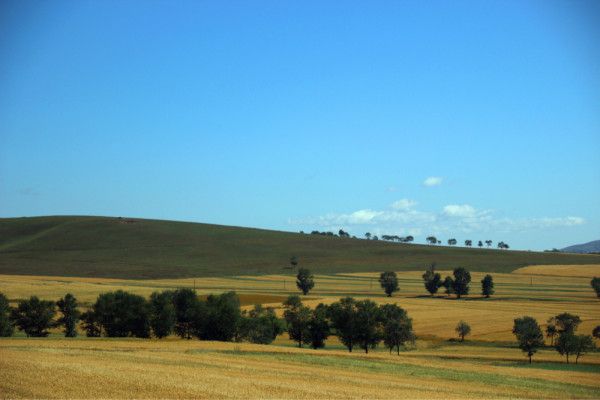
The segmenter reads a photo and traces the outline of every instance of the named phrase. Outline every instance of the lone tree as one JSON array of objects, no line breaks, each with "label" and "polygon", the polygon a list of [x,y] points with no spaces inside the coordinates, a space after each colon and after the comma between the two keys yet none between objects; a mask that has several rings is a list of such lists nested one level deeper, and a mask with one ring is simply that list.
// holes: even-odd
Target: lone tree
[{"label": "lone tree", "polygon": [[597,297],[600,298],[600,277],[594,277],[591,281],[590,283],[592,287],[596,293]]},{"label": "lone tree", "polygon": [[468,295],[469,291],[469,285],[471,280],[471,276],[469,272],[464,268],[460,267],[455,269],[454,269],[453,273],[454,277],[452,284],[453,286],[453,290],[459,300],[462,295]]},{"label": "lone tree", "polygon": [[380,310],[376,303],[370,300],[364,300],[356,302],[356,341],[360,348],[362,348],[367,354],[369,349],[375,348],[382,339],[382,336],[380,328]]},{"label": "lone tree", "polygon": [[314,286],[314,277],[308,269],[304,268],[299,268],[297,276],[297,280],[296,283],[298,288],[302,291],[303,295],[307,295]]},{"label": "lone tree", "polygon": [[388,297],[391,297],[393,293],[399,290],[398,278],[396,273],[392,271],[386,272],[381,272],[379,280],[381,286],[384,290]]},{"label": "lone tree", "polygon": [[423,275],[424,285],[426,289],[430,294],[432,296],[437,293],[438,289],[443,285],[442,280],[440,274],[435,272],[435,262]]},{"label": "lone tree", "polygon": [[370,232],[366,232],[364,236],[365,236],[368,241],[371,237],[372,236]]},{"label": "lone tree", "polygon": [[173,332],[177,321],[177,315],[173,300],[174,293],[170,291],[164,291],[162,292],[153,292],[150,297],[150,326],[155,336],[160,339],[168,336]]},{"label": "lone tree", "polygon": [[49,334],[48,330],[52,325],[52,321],[55,314],[55,306],[54,302],[41,300],[36,296],[32,296],[27,300],[22,300],[18,303],[17,307],[11,311],[11,319],[18,328],[26,333],[27,337],[45,337]]},{"label": "lone tree", "polygon": [[396,349],[398,356],[400,352],[400,347],[405,345],[406,342],[414,342],[414,334],[412,328],[412,321],[404,309],[394,304],[386,304],[380,307],[380,311],[383,324],[383,337],[384,343],[391,353],[392,349]]},{"label": "lone tree", "polygon": [[14,327],[10,319],[10,309],[8,299],[3,293],[0,293],[0,337],[7,337],[12,336],[14,331]]},{"label": "lone tree", "polygon": [[331,326],[334,330],[340,341],[348,348],[349,352],[352,352],[354,347],[357,343],[357,320],[356,316],[357,312],[356,307],[356,301],[350,297],[346,297],[330,305],[328,309],[328,317],[331,322]]},{"label": "lone tree", "polygon": [[311,318],[311,310],[302,304],[299,296],[295,295],[291,295],[283,304],[285,309],[284,312],[284,318],[286,322],[288,334],[290,339],[298,343],[299,348],[304,344],[310,343],[310,334],[308,329]]},{"label": "lone tree", "polygon": [[464,340],[465,336],[469,335],[471,331],[471,327],[464,321],[461,320],[457,325],[455,329],[457,333],[461,340],[459,341],[464,342]]},{"label": "lone tree", "polygon": [[488,274],[483,278],[481,282],[482,288],[482,295],[488,298],[495,293],[494,289],[494,285],[493,278],[492,276]]},{"label": "lone tree", "polygon": [[543,347],[544,343],[542,331],[536,320],[534,318],[526,316],[514,320],[513,333],[516,336],[519,343],[519,348],[529,356],[529,363],[531,363],[532,357],[537,351],[539,347]]},{"label": "lone tree", "polygon": [[81,314],[77,307],[78,307],[78,303],[76,298],[72,294],[68,293],[62,298],[57,301],[57,305],[62,316],[57,322],[57,324],[64,327],[65,337],[77,337],[77,325],[80,318]]},{"label": "lone tree", "polygon": [[316,349],[325,347],[325,342],[330,334],[330,327],[327,318],[327,306],[321,303],[312,311],[312,313],[308,325],[308,341],[313,349]]}]

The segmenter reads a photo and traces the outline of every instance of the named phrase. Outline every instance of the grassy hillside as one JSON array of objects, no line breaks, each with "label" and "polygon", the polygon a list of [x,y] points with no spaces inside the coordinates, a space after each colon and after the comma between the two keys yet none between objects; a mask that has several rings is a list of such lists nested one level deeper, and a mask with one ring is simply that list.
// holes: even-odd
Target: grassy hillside
[{"label": "grassy hillside", "polygon": [[509,272],[520,267],[533,264],[600,264],[600,256],[567,254],[451,248],[442,246],[412,245],[332,237],[326,237],[274,231],[193,223],[104,217],[80,217],[62,216],[0,219],[0,274],[83,276],[126,278],[163,278],[273,274],[286,272],[290,256],[297,255],[301,266],[310,267],[316,273],[376,271],[385,269],[404,270],[422,269],[434,261],[442,270],[462,266],[481,271]]}]

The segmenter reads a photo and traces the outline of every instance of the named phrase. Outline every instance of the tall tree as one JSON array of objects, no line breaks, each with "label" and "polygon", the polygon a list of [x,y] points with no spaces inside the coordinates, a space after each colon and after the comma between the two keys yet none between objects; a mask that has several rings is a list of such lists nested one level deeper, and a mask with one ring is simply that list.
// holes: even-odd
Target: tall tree
[{"label": "tall tree", "polygon": [[362,300],[357,302],[356,303],[356,326],[357,330],[356,341],[360,348],[362,348],[367,354],[369,349],[374,349],[382,339],[381,331],[379,326],[381,318],[379,308],[376,303],[370,300]]},{"label": "tall tree", "polygon": [[357,319],[356,301],[350,297],[346,297],[330,305],[328,309],[328,316],[331,322],[331,325],[339,339],[348,349],[351,353],[357,342],[357,336],[358,332],[357,325],[358,324]]},{"label": "tall tree", "polygon": [[28,337],[44,337],[48,336],[53,320],[55,313],[55,303],[51,301],[40,300],[37,296],[31,296],[29,299],[20,301],[15,309],[11,309],[11,319],[14,325],[20,330],[25,332]]},{"label": "tall tree", "polygon": [[566,356],[566,361],[569,365],[569,356],[573,354],[577,351],[578,343],[576,336],[571,332],[564,332],[559,335],[557,340],[555,344],[555,348],[561,356]]},{"label": "tall tree", "polygon": [[456,332],[460,338],[462,343],[464,340],[465,336],[469,335],[471,331],[471,327],[466,322],[461,320],[457,325],[455,329]]},{"label": "tall tree", "polygon": [[424,285],[426,289],[430,294],[432,296],[437,293],[438,289],[443,285],[441,275],[435,272],[435,262],[423,275],[422,277],[424,281]]},{"label": "tall tree", "polygon": [[64,332],[66,337],[77,337],[77,325],[79,321],[81,314],[78,308],[78,303],[76,298],[72,294],[68,293],[62,298],[57,301],[57,305],[62,316],[57,322],[57,324],[64,327]]},{"label": "tall tree", "polygon": [[494,285],[493,278],[491,275],[487,274],[482,280],[481,282],[482,288],[482,295],[488,298],[495,293],[494,289]]},{"label": "tall tree", "polygon": [[543,336],[541,329],[537,322],[534,318],[526,316],[514,320],[513,333],[516,336],[519,343],[519,348],[529,356],[529,363],[531,363],[532,356],[536,353],[538,349],[544,345]]},{"label": "tall tree", "polygon": [[173,303],[176,315],[176,321],[174,329],[176,334],[182,338],[191,339],[194,326],[197,325],[202,313],[202,305],[194,289],[186,288],[181,288],[173,291]]},{"label": "tall tree", "polygon": [[470,273],[464,268],[461,267],[454,269],[453,273],[454,277],[452,284],[453,284],[453,290],[459,300],[462,295],[468,295],[469,291],[469,286],[471,279]]},{"label": "tall tree", "polygon": [[384,290],[387,296],[391,297],[393,293],[399,290],[398,279],[396,273],[392,271],[386,272],[381,272],[379,280],[381,286]]},{"label": "tall tree", "polygon": [[600,277],[594,277],[591,281],[590,283],[596,294],[599,299],[600,297]]},{"label": "tall tree", "polygon": [[298,288],[302,291],[303,295],[308,295],[309,291],[313,289],[314,285],[314,277],[308,269],[304,268],[300,268],[298,271],[296,283]]},{"label": "tall tree", "polygon": [[308,337],[310,345],[313,349],[323,348],[325,346],[325,342],[330,334],[330,328],[327,316],[327,306],[321,303],[313,310],[308,326]]},{"label": "tall tree", "polygon": [[14,332],[14,328],[13,324],[10,319],[10,308],[8,298],[2,293],[0,293],[0,337],[7,337],[12,336],[13,332]]},{"label": "tall tree", "polygon": [[153,292],[150,297],[150,326],[155,336],[160,339],[168,336],[173,332],[177,321],[177,315],[173,301],[173,291],[164,291],[162,292]]},{"label": "tall tree", "polygon": [[400,347],[404,346],[406,342],[414,342],[414,334],[412,328],[412,321],[404,309],[394,304],[386,304],[380,307],[380,313],[383,324],[383,336],[384,344],[389,348],[390,352],[394,349],[396,349],[398,356],[400,352]]},{"label": "tall tree", "polygon": [[591,351],[595,350],[595,345],[592,336],[588,335],[575,335],[575,349],[574,353],[576,357],[575,364],[578,364],[578,359],[582,356]]},{"label": "tall tree", "polygon": [[291,295],[283,304],[285,309],[284,312],[284,318],[286,322],[288,334],[290,339],[298,343],[299,348],[304,344],[310,343],[309,323],[312,315],[310,309],[303,305],[298,295]]}]

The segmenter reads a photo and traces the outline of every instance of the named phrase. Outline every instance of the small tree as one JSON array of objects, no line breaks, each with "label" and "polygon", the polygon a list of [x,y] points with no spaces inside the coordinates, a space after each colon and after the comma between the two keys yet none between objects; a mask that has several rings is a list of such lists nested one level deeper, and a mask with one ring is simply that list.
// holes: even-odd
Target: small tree
[{"label": "small tree", "polygon": [[380,310],[375,302],[368,300],[364,300],[356,302],[356,341],[360,348],[362,348],[367,354],[369,349],[375,348],[382,339],[381,331],[379,326],[380,318]]},{"label": "small tree", "polygon": [[308,341],[313,349],[323,348],[325,345],[325,341],[329,337],[330,331],[330,327],[327,318],[327,306],[321,303],[312,312],[312,314],[308,324]]},{"label": "small tree", "polygon": [[283,304],[285,309],[284,312],[284,318],[287,324],[287,329],[290,339],[297,342],[299,347],[303,346],[301,345],[310,343],[310,334],[308,329],[312,314],[310,309],[302,305],[300,298],[296,295],[291,295]]},{"label": "small tree", "polygon": [[449,246],[453,246],[457,244],[457,240],[453,238],[452,238],[447,241],[447,242]]},{"label": "small tree", "polygon": [[462,295],[468,295],[469,291],[469,284],[471,280],[470,273],[465,269],[461,267],[454,269],[453,273],[454,277],[453,282],[453,290],[459,300]]},{"label": "small tree", "polygon": [[594,277],[591,281],[590,283],[596,294],[599,299],[600,297],[600,277]]},{"label": "small tree", "polygon": [[472,245],[472,240],[465,240],[464,244],[466,245],[464,246],[471,247]]},{"label": "small tree", "polygon": [[491,246],[493,242],[492,240],[486,240],[485,242],[487,246],[487,247],[491,247]]},{"label": "small tree", "polygon": [[367,240],[370,240],[371,236],[372,236],[370,232],[367,232],[366,231],[365,236]]},{"label": "small tree", "polygon": [[588,335],[575,335],[575,351],[574,353],[576,357],[575,364],[577,364],[579,358],[589,352],[595,350],[595,345],[592,336]]},{"label": "small tree", "polygon": [[67,293],[64,298],[59,299],[56,304],[63,316],[57,321],[57,325],[64,326],[64,332],[66,337],[77,337],[77,325],[79,321],[81,314],[78,308],[78,303],[76,298],[72,294]]},{"label": "small tree", "polygon": [[478,242],[478,246],[480,249],[483,245],[483,243],[480,239]]},{"label": "small tree", "polygon": [[483,278],[481,282],[482,286],[482,295],[488,298],[495,293],[494,289],[494,285],[493,278],[492,276],[488,274]]},{"label": "small tree", "polygon": [[276,316],[274,309],[270,307],[264,309],[260,304],[256,304],[253,310],[243,312],[237,340],[247,340],[253,343],[262,344],[269,344],[273,342],[280,333],[284,332],[285,328],[283,321]]},{"label": "small tree", "polygon": [[0,293],[0,337],[7,337],[12,336],[14,331],[14,327],[10,319],[10,308],[8,298],[2,293]]},{"label": "small tree", "polygon": [[155,336],[160,339],[166,337],[172,333],[175,327],[177,320],[177,315],[173,301],[173,291],[164,291],[162,292],[153,292],[150,297],[150,326]]},{"label": "small tree", "polygon": [[298,271],[296,284],[298,288],[302,291],[303,295],[307,295],[314,286],[314,278],[308,269],[304,268],[300,268]]},{"label": "small tree", "polygon": [[575,335],[571,332],[564,332],[559,335],[555,345],[556,349],[561,356],[566,356],[566,361],[569,365],[569,356],[577,351],[578,343]]},{"label": "small tree", "polygon": [[295,269],[296,268],[298,264],[298,260],[296,256],[292,256],[290,259],[290,263],[291,269]]},{"label": "small tree", "polygon": [[592,336],[597,339],[600,339],[600,325],[594,328],[592,332]]},{"label": "small tree", "polygon": [[423,275],[424,285],[426,289],[432,297],[437,292],[439,288],[443,285],[440,274],[435,272],[435,264],[432,264],[429,270],[426,271]]},{"label": "small tree", "polygon": [[459,341],[464,342],[464,340],[465,336],[469,335],[471,331],[471,327],[464,321],[461,320],[457,325],[455,329],[457,333],[461,340]]},{"label": "small tree", "polygon": [[536,320],[531,317],[526,316],[514,320],[513,333],[516,336],[519,343],[519,348],[529,356],[529,363],[531,363],[532,356],[536,353],[538,349],[544,345],[543,336],[541,329]]},{"label": "small tree", "polygon": [[436,237],[434,236],[428,236],[426,239],[426,241],[430,244],[437,244],[438,241]]},{"label": "small tree", "polygon": [[398,279],[396,273],[392,271],[386,272],[381,272],[379,280],[381,286],[384,290],[388,297],[391,297],[393,293],[399,290]]},{"label": "small tree", "polygon": [[389,348],[390,352],[395,348],[399,356],[400,347],[405,345],[406,342],[414,342],[414,334],[412,328],[412,321],[408,316],[405,310],[394,304],[386,304],[380,307],[381,311],[380,311],[383,324],[383,338],[385,345]]},{"label": "small tree", "polygon": [[86,333],[86,337],[100,337],[102,332],[101,329],[101,325],[96,314],[95,314],[93,310],[89,310],[82,313],[81,316],[82,326]]},{"label": "small tree", "polygon": [[55,306],[54,302],[41,300],[36,296],[32,296],[27,300],[21,300],[18,304],[16,309],[12,309],[11,314],[11,319],[18,328],[26,333],[27,337],[45,337],[49,334],[48,330],[52,325],[52,321],[55,314]]},{"label": "small tree", "polygon": [[446,276],[445,280],[443,281],[442,285],[445,289],[445,294],[449,296],[450,295],[454,293],[454,283],[453,279],[449,276]]}]

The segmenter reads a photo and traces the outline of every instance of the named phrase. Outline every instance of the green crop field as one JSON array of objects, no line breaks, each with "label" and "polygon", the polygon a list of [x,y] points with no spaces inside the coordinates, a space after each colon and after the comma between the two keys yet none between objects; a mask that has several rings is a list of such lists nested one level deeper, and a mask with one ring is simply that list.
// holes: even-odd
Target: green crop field
[{"label": "green crop field", "polygon": [[181,222],[105,217],[63,217],[0,218],[0,274],[40,275],[145,279],[274,274],[284,273],[292,255],[297,256],[301,265],[317,273],[361,272],[378,271],[383,269],[406,270],[420,270],[435,261],[439,268],[446,269],[462,266],[482,271],[507,272],[529,265],[550,264],[600,264],[600,256],[465,248],[393,243],[224,226]]}]

